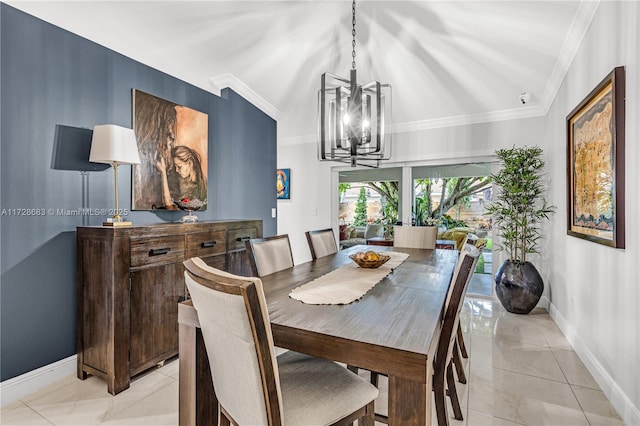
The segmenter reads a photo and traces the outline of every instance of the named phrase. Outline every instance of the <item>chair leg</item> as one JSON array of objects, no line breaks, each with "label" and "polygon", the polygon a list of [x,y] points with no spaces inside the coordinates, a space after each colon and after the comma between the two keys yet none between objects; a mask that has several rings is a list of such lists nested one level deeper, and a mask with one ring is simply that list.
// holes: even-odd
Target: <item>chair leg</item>
[{"label": "chair leg", "polygon": [[379,375],[378,373],[372,371],[370,377],[370,383],[373,385],[377,388],[378,387]]},{"label": "chair leg", "polygon": [[450,398],[454,414],[454,418],[458,420],[463,420],[463,417],[458,398],[457,393],[456,387],[455,380],[453,373],[452,363],[449,363],[446,370],[448,392],[449,398]]},{"label": "chair leg", "polygon": [[444,369],[441,371],[437,371],[440,369],[437,369],[434,375],[433,382],[433,386],[435,405],[438,426],[447,426],[449,425],[447,409],[446,403],[446,399],[445,374]]},{"label": "chair leg", "polygon": [[460,354],[459,348],[457,343],[454,339],[454,346],[452,355],[454,364],[458,378],[459,383],[467,384],[466,374],[465,376],[464,368]]},{"label": "chair leg", "polygon": [[227,417],[223,411],[224,410],[219,410],[219,426],[231,426],[231,422],[229,418]]},{"label": "chair leg", "polygon": [[[374,426],[375,424],[375,420],[374,400],[367,405],[366,410],[366,414],[364,418],[362,418],[362,425],[365,426]],[[358,421],[358,426],[360,426],[360,421]]]},{"label": "chair leg", "polygon": [[468,354],[466,348],[463,336],[460,324],[458,324],[457,336],[457,340],[460,348],[461,353],[463,358],[467,359],[468,358]]}]

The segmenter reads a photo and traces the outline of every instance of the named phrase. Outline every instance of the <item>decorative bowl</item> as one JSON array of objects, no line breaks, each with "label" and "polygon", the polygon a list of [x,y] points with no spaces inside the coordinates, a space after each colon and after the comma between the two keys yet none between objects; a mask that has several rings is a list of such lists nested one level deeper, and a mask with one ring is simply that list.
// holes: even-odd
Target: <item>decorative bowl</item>
[{"label": "decorative bowl", "polygon": [[190,212],[199,210],[201,207],[205,205],[207,201],[205,200],[183,198],[184,199],[178,200],[174,200],[173,202],[176,206],[182,210]]},{"label": "decorative bowl", "polygon": [[362,268],[378,268],[389,260],[391,256],[383,254],[370,251],[365,252],[360,252],[353,254],[349,256],[356,264]]},{"label": "decorative bowl", "polygon": [[207,200],[204,200],[184,198],[180,200],[174,200],[173,203],[180,209],[188,212],[188,215],[183,216],[181,220],[183,224],[184,223],[193,223],[198,222],[197,216],[193,215],[193,211],[196,211],[206,204]]}]

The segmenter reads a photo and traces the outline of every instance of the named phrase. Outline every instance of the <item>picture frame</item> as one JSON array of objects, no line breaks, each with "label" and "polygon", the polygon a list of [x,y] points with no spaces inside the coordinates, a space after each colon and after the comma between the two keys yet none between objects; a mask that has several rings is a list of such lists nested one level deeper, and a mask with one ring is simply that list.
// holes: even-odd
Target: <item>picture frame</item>
[{"label": "picture frame", "polygon": [[574,109],[566,118],[567,146],[567,234],[579,238],[616,248],[625,248],[625,122],[625,71],[623,66],[613,69]]},{"label": "picture frame", "polygon": [[278,200],[285,199],[287,200],[290,199],[290,168],[285,168],[283,169],[277,169],[276,174],[276,194]]},{"label": "picture frame", "polygon": [[136,137],[141,163],[132,167],[132,210],[179,210],[177,203],[189,203],[198,206],[197,210],[207,210],[208,164],[208,114],[187,107],[155,96],[136,89],[132,89],[132,99],[133,127]]}]

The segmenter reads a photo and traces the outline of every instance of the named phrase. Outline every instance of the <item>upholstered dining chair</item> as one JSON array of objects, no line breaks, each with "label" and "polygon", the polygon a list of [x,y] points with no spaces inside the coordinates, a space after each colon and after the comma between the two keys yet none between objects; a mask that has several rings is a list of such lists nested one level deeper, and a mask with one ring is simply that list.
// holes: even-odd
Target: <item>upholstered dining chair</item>
[{"label": "upholstered dining chair", "polygon": [[313,261],[314,260],[337,252],[337,246],[333,229],[330,228],[326,229],[308,231],[305,233],[310,250]]},{"label": "upholstered dining chair", "polygon": [[[459,381],[464,384],[467,382],[462,363],[462,358],[468,359],[468,355],[461,326],[459,324],[458,326],[454,352],[454,364]],[[474,246],[479,250],[480,256],[487,243],[487,238],[477,238],[472,244],[466,239],[464,246],[466,247],[467,245]]]},{"label": "upholstered dining chair", "polygon": [[438,426],[448,426],[449,422],[446,404],[446,396],[449,396],[453,410],[455,419],[463,421],[463,417],[458,398],[453,374],[454,352],[458,350],[456,343],[457,332],[459,325],[462,302],[466,294],[469,282],[477,263],[480,252],[477,248],[469,245],[463,249],[456,265],[445,305],[444,318],[434,361],[434,369],[433,386]]},{"label": "upholstered dining chair", "polygon": [[262,277],[294,266],[291,248],[289,238],[286,234],[263,238],[257,238],[251,239],[245,242],[253,275],[258,277]]},{"label": "upholstered dining chair", "polygon": [[358,424],[373,426],[374,401],[379,391],[373,386],[337,363],[290,351],[276,358],[261,278],[240,277],[210,267],[199,258],[185,260],[185,280],[198,316],[212,375],[214,388],[218,400],[221,425],[347,425],[358,419]]},{"label": "upholstered dining chair", "polygon": [[433,226],[396,226],[394,228],[394,247],[396,247],[430,249],[435,249],[437,237],[437,227]]},{"label": "upholstered dining chair", "polygon": [[[454,417],[459,420],[463,420],[452,369],[456,347],[456,330],[459,324],[460,311],[465,294],[479,255],[479,250],[472,246],[463,250],[457,261],[446,298],[444,310],[445,314],[434,361],[433,390],[436,403],[436,413],[439,426],[448,426],[448,415],[446,407],[446,396],[449,395],[454,412]],[[379,373],[371,372],[371,383],[377,386]],[[375,414],[376,421],[383,423],[388,423],[385,415]]]}]

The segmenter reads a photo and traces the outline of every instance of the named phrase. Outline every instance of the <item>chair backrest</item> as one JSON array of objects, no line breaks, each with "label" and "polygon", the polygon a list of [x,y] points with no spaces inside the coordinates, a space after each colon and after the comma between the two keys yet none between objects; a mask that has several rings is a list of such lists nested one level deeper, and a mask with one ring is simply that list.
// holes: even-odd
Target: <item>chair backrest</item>
[{"label": "chair backrest", "polygon": [[464,298],[472,275],[476,266],[480,252],[476,247],[467,244],[458,258],[446,299],[442,327],[439,339],[438,347],[435,358],[436,368],[446,368],[448,361],[451,357],[453,348],[453,342],[457,334],[462,301]]},{"label": "chair backrest", "polygon": [[437,227],[433,226],[394,226],[394,247],[396,247],[430,249],[435,249],[437,237]]},{"label": "chair backrest", "polygon": [[332,228],[320,230],[308,231],[305,233],[310,250],[312,259],[323,257],[337,252],[337,247],[334,233]]},{"label": "chair backrest", "polygon": [[224,412],[238,424],[280,425],[283,407],[275,352],[261,279],[236,276],[210,267],[199,258],[192,258],[184,262],[185,280],[197,313],[208,357],[216,395]]},{"label": "chair backrest", "polygon": [[251,239],[245,242],[251,265],[253,275],[261,277],[293,267],[293,258],[288,235],[284,234],[266,238],[259,238]]}]

